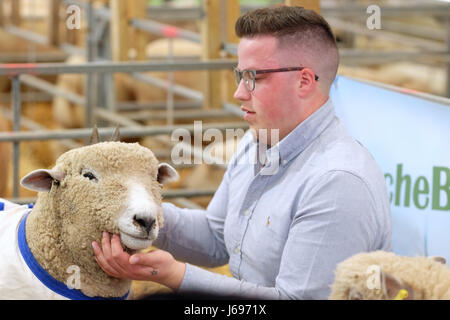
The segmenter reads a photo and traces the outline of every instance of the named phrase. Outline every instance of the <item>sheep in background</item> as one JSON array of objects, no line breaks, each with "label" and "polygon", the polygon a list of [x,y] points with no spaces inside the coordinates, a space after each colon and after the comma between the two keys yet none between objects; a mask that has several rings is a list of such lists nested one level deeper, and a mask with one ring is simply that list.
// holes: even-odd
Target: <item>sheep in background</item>
[{"label": "sheep in background", "polygon": [[439,67],[426,66],[411,62],[396,62],[392,63],[386,63],[382,65],[360,66],[352,66],[342,65],[339,67],[338,74],[340,75],[364,79],[396,86],[403,88],[424,92],[436,95],[443,95],[445,92],[445,70]]},{"label": "sheep in background", "polygon": [[[133,78],[131,75],[122,73],[114,73],[115,99],[118,103],[123,102],[135,101],[136,103],[163,102],[167,100],[167,90],[155,86]],[[165,61],[160,59],[168,56],[170,47],[170,42],[172,42],[174,59],[181,57],[200,59],[201,53],[201,45],[182,39],[159,39],[149,43],[145,50],[150,62],[156,62]],[[83,126],[85,114],[84,108],[59,96],[54,96],[52,103],[52,111],[54,123],[54,127],[62,129],[69,128],[79,128]],[[199,92],[204,92],[205,88],[205,71],[193,70],[191,71],[174,71],[173,76],[174,84],[183,86]],[[57,83],[57,87],[63,91],[70,92],[80,95],[84,95],[85,85],[85,74],[63,74],[58,76]],[[164,81],[168,81],[169,77],[167,72],[147,72],[142,74]],[[52,149],[53,159],[67,150],[64,146],[57,142],[51,145]],[[86,63],[85,57],[73,55],[65,63],[72,65],[82,64]],[[150,146],[155,143],[154,137],[146,137],[141,140],[142,146]],[[165,121],[157,120],[145,121],[145,125],[164,124]],[[183,97],[178,94],[174,94],[175,101],[189,101],[190,99]]]},{"label": "sheep in background", "polygon": [[[175,169],[164,163],[159,164],[152,152],[136,143],[131,144],[111,141],[99,143],[71,150],[62,155],[51,170],[35,170],[22,179],[21,184],[26,187],[39,192],[37,201],[32,211],[25,206],[16,206],[0,214],[0,242],[2,246],[0,253],[0,299],[88,299],[94,297],[114,298],[125,297],[130,289],[131,281],[109,277],[96,263],[91,245],[94,240],[100,243],[103,231],[120,234],[123,247],[129,251],[139,250],[149,247],[158,234],[158,230],[162,226],[161,189],[160,184],[178,178]],[[79,277],[79,290],[69,290],[67,286],[77,270]]]},{"label": "sheep in background", "polygon": [[[75,104],[60,96],[54,96],[52,103],[52,107],[53,119],[56,123],[56,128],[78,128],[83,126],[85,116],[84,109],[81,105]],[[58,88],[64,91],[74,93],[83,96],[85,88],[85,74],[62,74],[58,76],[56,84]],[[131,100],[134,96],[133,89],[129,87],[129,84],[125,83],[126,74],[116,73],[114,77],[116,100],[119,101],[124,101]],[[64,63],[71,65],[86,64],[86,58],[82,56],[74,55],[68,58]]]},{"label": "sheep in background", "polygon": [[[157,101],[165,101],[167,96],[167,90],[143,82],[135,79],[128,74],[116,73],[114,77],[116,100],[117,102],[130,101],[135,101],[141,103]],[[160,62],[162,57],[167,57],[169,53],[169,42],[173,41],[173,49],[174,59],[181,56],[200,59],[201,51],[201,45],[182,39],[158,39],[148,44],[146,51],[150,62]],[[53,118],[59,128],[78,128],[83,126],[84,120],[84,108],[67,100],[63,97],[55,96],[52,103]],[[174,72],[174,84],[181,85],[202,92],[204,91],[204,72],[195,70],[193,71],[178,71]],[[85,83],[85,74],[63,74],[58,76],[57,85],[59,89],[80,95],[84,95]],[[85,57],[75,55],[67,58],[66,63],[72,65],[82,64],[86,63]],[[168,72],[148,72],[144,74],[163,80],[168,80]],[[187,101],[188,99],[175,95],[176,101]]]},{"label": "sheep in background", "polygon": [[445,264],[445,259],[438,257],[415,257],[397,256],[393,253],[381,251],[357,254],[338,264],[335,274],[335,280],[331,287],[332,289],[329,299],[334,300],[393,300],[401,300],[405,299],[418,300],[443,300],[450,299],[450,267]]},{"label": "sheep in background", "polygon": [[[180,187],[187,189],[217,189],[222,181],[225,171],[225,167],[216,166],[205,163],[197,164],[194,168],[190,168],[186,171],[187,173],[183,177],[183,171],[181,171]],[[242,129],[242,136],[238,136],[226,139],[223,141],[215,141],[208,145],[207,147],[209,151],[207,154],[219,160],[222,160],[221,164],[227,165],[235,152],[240,141],[245,132]],[[204,196],[200,197],[196,197],[193,201],[198,204],[204,207],[207,207],[212,197],[210,196]]]}]

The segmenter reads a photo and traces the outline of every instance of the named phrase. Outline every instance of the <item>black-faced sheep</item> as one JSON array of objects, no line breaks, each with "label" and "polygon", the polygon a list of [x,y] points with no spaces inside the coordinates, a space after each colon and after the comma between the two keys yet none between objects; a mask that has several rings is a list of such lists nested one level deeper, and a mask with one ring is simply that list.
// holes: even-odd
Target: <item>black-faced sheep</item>
[{"label": "black-faced sheep", "polygon": [[335,278],[329,298],[333,300],[405,300],[445,300],[450,299],[450,267],[445,264],[445,259],[438,257],[415,257],[397,256],[393,253],[381,251],[357,254],[338,264],[335,274]]},{"label": "black-faced sheep", "polygon": [[[178,175],[172,167],[163,163],[159,164],[152,152],[136,143],[111,142],[98,143],[71,150],[60,156],[51,170],[42,169],[31,172],[22,179],[21,184],[25,187],[39,192],[35,206],[32,210],[24,206],[14,206],[0,214],[0,242],[2,246],[0,253],[1,268],[0,281],[0,299],[58,299],[125,298],[130,289],[131,281],[109,277],[101,269],[95,260],[91,243],[95,241],[100,242],[104,231],[121,235],[122,243],[125,249],[132,251],[149,247],[157,236],[163,222],[161,202],[161,183],[176,179]],[[68,285],[76,288],[71,290]]]}]

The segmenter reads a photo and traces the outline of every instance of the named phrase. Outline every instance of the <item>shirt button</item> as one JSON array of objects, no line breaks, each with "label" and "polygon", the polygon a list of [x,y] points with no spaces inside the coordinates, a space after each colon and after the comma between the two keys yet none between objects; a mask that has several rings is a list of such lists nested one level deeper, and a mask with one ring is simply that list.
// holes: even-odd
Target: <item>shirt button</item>
[{"label": "shirt button", "polygon": [[245,216],[248,216],[250,212],[248,211],[250,210],[245,210],[244,213]]},{"label": "shirt button", "polygon": [[283,160],[282,163],[284,165],[286,165],[288,161],[287,160]]},{"label": "shirt button", "polygon": [[238,254],[240,251],[238,247],[235,247],[234,252],[236,254]]}]

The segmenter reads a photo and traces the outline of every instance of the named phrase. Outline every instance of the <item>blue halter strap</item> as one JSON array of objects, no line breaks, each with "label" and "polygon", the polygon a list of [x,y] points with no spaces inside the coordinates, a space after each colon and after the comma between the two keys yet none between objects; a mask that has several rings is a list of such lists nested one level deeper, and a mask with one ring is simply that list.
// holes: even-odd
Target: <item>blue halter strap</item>
[{"label": "blue halter strap", "polygon": [[33,255],[28,245],[26,238],[26,232],[25,230],[26,220],[31,210],[30,210],[22,220],[19,227],[18,232],[18,243],[20,251],[24,260],[34,275],[47,287],[54,292],[67,298],[73,300],[123,300],[127,298],[129,292],[122,297],[105,298],[101,297],[90,297],[84,294],[79,290],[70,288],[65,284],[59,281],[54,278],[45,270],[42,267],[37,261]]}]

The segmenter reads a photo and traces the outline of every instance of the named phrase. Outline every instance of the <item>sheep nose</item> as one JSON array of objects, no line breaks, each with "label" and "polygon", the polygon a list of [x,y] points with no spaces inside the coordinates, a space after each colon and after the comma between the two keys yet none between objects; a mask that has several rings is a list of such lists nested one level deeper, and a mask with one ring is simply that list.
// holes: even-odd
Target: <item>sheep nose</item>
[{"label": "sheep nose", "polygon": [[136,214],[133,218],[134,221],[148,233],[150,232],[150,231],[153,227],[155,223],[155,219],[150,217],[141,217],[137,215]]}]

